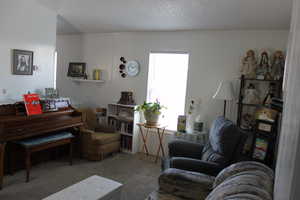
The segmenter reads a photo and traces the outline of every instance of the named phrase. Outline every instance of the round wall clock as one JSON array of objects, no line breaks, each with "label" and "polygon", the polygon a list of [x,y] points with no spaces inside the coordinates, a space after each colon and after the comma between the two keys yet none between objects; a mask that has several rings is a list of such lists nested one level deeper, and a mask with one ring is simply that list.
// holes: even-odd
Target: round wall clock
[{"label": "round wall clock", "polygon": [[126,64],[126,71],[129,76],[135,76],[139,73],[140,69],[139,63],[137,61],[133,60],[134,61],[128,61]]}]

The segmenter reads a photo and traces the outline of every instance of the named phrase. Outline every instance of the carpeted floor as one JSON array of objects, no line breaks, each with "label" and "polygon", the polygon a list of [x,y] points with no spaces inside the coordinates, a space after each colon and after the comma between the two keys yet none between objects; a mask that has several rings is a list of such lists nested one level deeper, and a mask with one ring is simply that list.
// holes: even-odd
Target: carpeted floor
[{"label": "carpeted floor", "polygon": [[144,200],[148,194],[157,188],[157,182],[160,171],[160,165],[154,163],[151,159],[146,158],[142,155],[135,155],[125,154],[121,153],[108,158],[101,162],[92,162],[85,160],[74,160],[74,166],[69,166],[66,160],[51,161],[34,166],[33,167],[31,173],[31,180],[29,183],[25,183],[25,170],[19,171],[12,176],[8,175],[4,177],[4,187],[0,192],[0,200],[38,200],[50,195],[82,180],[93,175],[97,175],[117,181],[124,184],[122,195],[122,200]]}]

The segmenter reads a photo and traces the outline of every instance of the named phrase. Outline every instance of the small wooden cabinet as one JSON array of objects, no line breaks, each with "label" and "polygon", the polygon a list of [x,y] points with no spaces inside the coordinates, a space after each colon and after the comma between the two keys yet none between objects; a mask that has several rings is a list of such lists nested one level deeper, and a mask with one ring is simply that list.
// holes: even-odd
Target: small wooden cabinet
[{"label": "small wooden cabinet", "polygon": [[139,132],[137,124],[138,123],[140,122],[140,118],[139,114],[140,113],[135,111],[136,106],[134,105],[113,104],[109,104],[108,107],[108,124],[116,129],[117,132],[121,134],[121,148],[122,152],[132,153],[136,153],[138,152],[139,142]]}]

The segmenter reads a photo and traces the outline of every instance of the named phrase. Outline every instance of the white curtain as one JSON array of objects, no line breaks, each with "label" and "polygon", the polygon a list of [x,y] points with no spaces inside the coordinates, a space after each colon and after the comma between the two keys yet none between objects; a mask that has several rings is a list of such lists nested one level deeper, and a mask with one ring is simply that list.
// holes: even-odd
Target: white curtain
[{"label": "white curtain", "polygon": [[299,138],[300,130],[300,0],[294,0],[291,29],[288,47],[288,53],[285,73],[284,90],[284,98],[285,102],[283,116],[278,159],[276,169],[276,175],[274,195],[274,200],[293,200],[300,199],[300,190],[296,187],[300,185],[300,136]]}]

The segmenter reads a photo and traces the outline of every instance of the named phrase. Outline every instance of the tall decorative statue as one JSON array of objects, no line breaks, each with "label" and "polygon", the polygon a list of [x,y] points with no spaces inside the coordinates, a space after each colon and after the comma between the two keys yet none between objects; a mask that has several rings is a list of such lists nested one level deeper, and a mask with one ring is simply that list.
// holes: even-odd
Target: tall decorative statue
[{"label": "tall decorative statue", "polygon": [[261,54],[260,59],[258,66],[256,70],[256,73],[257,79],[267,79],[267,80],[271,78],[270,75],[271,77],[271,68],[270,64],[269,55],[267,51],[263,51]]},{"label": "tall decorative statue", "polygon": [[281,51],[276,51],[274,54],[272,66],[272,76],[273,76],[275,80],[279,80],[284,76],[284,72],[285,60],[284,53]]},{"label": "tall decorative statue", "polygon": [[246,56],[242,59],[241,74],[245,76],[245,78],[255,78],[256,76],[257,61],[255,57],[255,52],[253,50],[249,50],[248,52],[247,50]]}]

